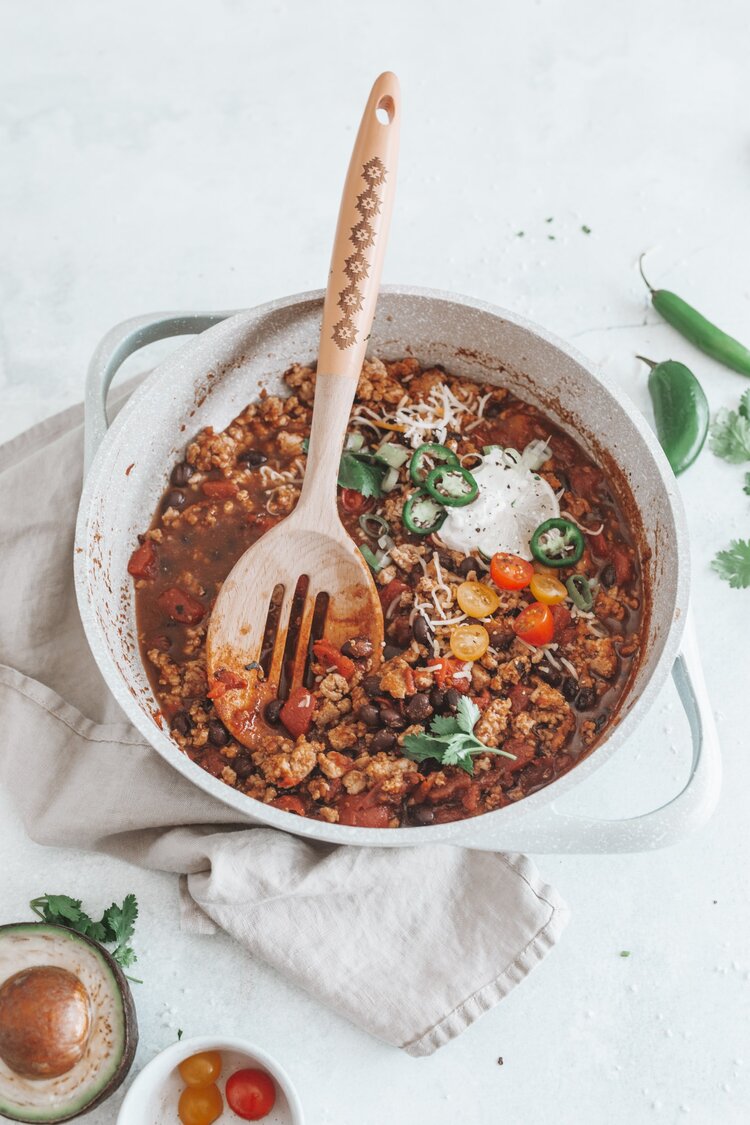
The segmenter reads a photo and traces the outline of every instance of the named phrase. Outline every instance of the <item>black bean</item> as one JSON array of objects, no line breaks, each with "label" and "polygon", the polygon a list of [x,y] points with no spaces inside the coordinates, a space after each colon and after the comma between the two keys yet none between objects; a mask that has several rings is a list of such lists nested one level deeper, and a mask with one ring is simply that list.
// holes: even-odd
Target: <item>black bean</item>
[{"label": "black bean", "polygon": [[466,578],[473,571],[478,573],[479,569],[477,559],[471,556],[467,556],[462,560],[458,566],[457,571],[462,577]]},{"label": "black bean", "polygon": [[380,677],[376,675],[368,675],[363,681],[362,685],[365,692],[368,696],[372,698],[381,694],[381,686]]},{"label": "black bean", "polygon": [[503,402],[498,400],[490,400],[486,405],[483,413],[483,417],[488,419],[497,417],[500,414],[504,407]]},{"label": "black bean", "polygon": [[381,722],[387,727],[395,729],[402,729],[406,724],[403,717],[400,712],[393,707],[385,705],[381,708],[380,715]]},{"label": "black bean", "polygon": [[349,640],[344,643],[341,648],[342,654],[353,659],[364,659],[370,657],[373,652],[373,645],[369,638],[363,637],[357,637]]},{"label": "black bean", "polygon": [[170,480],[173,485],[179,488],[188,484],[195,471],[193,467],[185,461],[177,464],[173,469]]},{"label": "black bean", "polygon": [[608,720],[609,716],[607,712],[603,712],[594,720],[594,724],[595,732],[599,733],[606,724]]},{"label": "black bean", "polygon": [[607,588],[613,587],[616,583],[616,572],[613,564],[609,563],[603,568],[601,575],[601,581],[603,586]]},{"label": "black bean", "polygon": [[371,704],[366,704],[358,710],[358,718],[363,721],[366,725],[377,728],[380,724],[380,712],[378,708]]},{"label": "black bean", "polygon": [[208,724],[208,737],[210,742],[217,747],[222,747],[228,744],[230,736],[224,725],[218,719],[212,718]]},{"label": "black bean", "polygon": [[537,675],[545,682],[549,685],[556,688],[562,683],[562,674],[557,670],[544,664],[538,664],[535,670]]},{"label": "black bean", "polygon": [[238,462],[247,465],[252,468],[257,468],[264,464],[268,461],[268,456],[260,451],[250,449],[243,452],[238,456]]},{"label": "black bean", "polygon": [[406,707],[406,713],[408,718],[413,722],[421,722],[430,717],[433,713],[433,708],[430,702],[429,695],[425,692],[417,692],[409,701]]},{"label": "black bean", "polygon": [[391,731],[385,730],[380,730],[374,736],[371,743],[370,748],[374,753],[392,750],[396,744],[396,737]]},{"label": "black bean", "polygon": [[577,696],[579,688],[578,681],[573,677],[566,677],[563,681],[561,688],[562,693],[564,697],[568,702],[572,702]]},{"label": "black bean", "polygon": [[188,735],[192,726],[191,720],[186,711],[182,710],[176,713],[172,720],[171,728],[176,731],[184,737]]},{"label": "black bean", "polygon": [[433,809],[428,806],[415,806],[412,811],[412,818],[417,824],[427,825],[433,823],[435,814]]},{"label": "black bean", "polygon": [[438,560],[441,568],[450,572],[454,572],[454,563],[452,559],[443,553],[438,552]]},{"label": "black bean", "polygon": [[417,643],[425,646],[429,646],[432,638],[432,634],[426,620],[419,612],[415,617],[412,626],[413,637]]},{"label": "black bean", "polygon": [[455,712],[458,706],[460,698],[459,692],[454,688],[449,688],[445,694],[445,707],[448,711]]},{"label": "black bean", "polygon": [[560,487],[568,491],[570,490],[570,482],[567,473],[560,469],[556,469],[554,472],[560,483]]},{"label": "black bean", "polygon": [[504,650],[509,647],[515,635],[511,628],[496,628],[489,631],[490,646],[498,650]]},{"label": "black bean", "polygon": [[171,508],[181,511],[187,505],[187,498],[185,493],[177,488],[169,490],[165,496],[163,505],[164,509]]},{"label": "black bean", "polygon": [[445,703],[445,693],[440,689],[436,687],[433,687],[429,695],[430,702],[434,710],[439,711],[442,709]]},{"label": "black bean", "polygon": [[267,723],[271,725],[277,725],[280,720],[280,712],[283,705],[282,701],[277,699],[273,699],[266,704],[264,711],[264,718]]},{"label": "black bean", "polygon": [[580,711],[588,710],[596,704],[597,700],[597,695],[594,687],[581,687],[575,699],[575,708]]},{"label": "black bean", "polygon": [[401,655],[403,651],[403,649],[397,646],[389,644],[385,644],[383,651],[383,659],[387,661]]}]

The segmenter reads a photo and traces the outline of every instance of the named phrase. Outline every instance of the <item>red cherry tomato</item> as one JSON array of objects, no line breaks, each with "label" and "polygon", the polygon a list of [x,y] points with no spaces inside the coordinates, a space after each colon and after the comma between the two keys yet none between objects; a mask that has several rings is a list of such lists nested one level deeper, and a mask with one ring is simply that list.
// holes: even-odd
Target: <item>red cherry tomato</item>
[{"label": "red cherry tomato", "polygon": [[293,689],[281,709],[280,716],[282,722],[290,734],[295,738],[302,734],[306,734],[310,727],[315,704],[314,696],[305,688],[301,686]]},{"label": "red cherry tomato", "polygon": [[525,588],[534,576],[534,569],[531,563],[513,554],[500,552],[493,555],[490,565],[490,575],[494,583],[501,589],[514,590]]},{"label": "red cherry tomato", "polygon": [[226,1099],[231,1109],[243,1120],[256,1121],[266,1116],[274,1106],[276,1095],[274,1082],[266,1072],[256,1069],[247,1068],[236,1072],[226,1082]]},{"label": "red cherry tomato", "polygon": [[553,639],[555,628],[555,620],[551,608],[547,605],[536,602],[528,606],[513,622],[513,630],[520,639],[531,645],[540,646],[548,643]]},{"label": "red cherry tomato", "polygon": [[358,491],[353,489],[343,488],[340,494],[341,505],[345,512],[349,514],[360,514],[366,511],[371,505],[371,501]]}]

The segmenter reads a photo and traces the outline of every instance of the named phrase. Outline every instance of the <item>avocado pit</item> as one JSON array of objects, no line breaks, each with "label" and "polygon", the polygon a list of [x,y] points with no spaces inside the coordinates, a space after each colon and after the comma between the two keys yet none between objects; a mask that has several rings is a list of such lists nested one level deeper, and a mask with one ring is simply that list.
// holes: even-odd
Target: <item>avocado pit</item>
[{"label": "avocado pit", "polygon": [[0,1056],[9,1068],[19,1075],[31,1079],[54,1078],[66,1073],[83,1058],[91,1031],[91,1007],[88,992],[78,977],[66,969],[49,965],[33,967],[16,973],[0,986]]}]

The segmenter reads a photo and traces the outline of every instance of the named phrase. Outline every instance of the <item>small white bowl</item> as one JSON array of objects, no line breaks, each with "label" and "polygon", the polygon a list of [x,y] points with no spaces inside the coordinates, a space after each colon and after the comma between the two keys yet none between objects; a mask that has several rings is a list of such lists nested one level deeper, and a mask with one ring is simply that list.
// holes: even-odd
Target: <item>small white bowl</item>
[{"label": "small white bowl", "polygon": [[276,1086],[276,1101],[273,1109],[262,1121],[263,1125],[304,1125],[303,1110],[297,1094],[287,1074],[281,1066],[263,1050],[251,1042],[237,1038],[221,1038],[205,1036],[180,1041],[161,1052],[144,1067],[132,1084],[121,1106],[116,1125],[180,1125],[177,1109],[180,1094],[185,1085],[176,1069],[181,1061],[199,1052],[212,1050],[221,1051],[223,1058],[222,1074],[218,1082],[226,1107],[215,1125],[239,1125],[241,1119],[228,1108],[224,1094],[226,1079],[238,1069],[252,1067],[264,1070],[273,1078]]}]

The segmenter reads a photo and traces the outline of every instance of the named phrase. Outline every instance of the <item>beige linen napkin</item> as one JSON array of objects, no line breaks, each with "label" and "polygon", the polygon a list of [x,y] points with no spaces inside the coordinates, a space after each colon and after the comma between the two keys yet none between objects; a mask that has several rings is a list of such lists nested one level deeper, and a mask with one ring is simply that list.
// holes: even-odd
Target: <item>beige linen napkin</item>
[{"label": "beige linen napkin", "polygon": [[88,648],[77,611],[72,578],[73,533],[82,473],[82,409],[75,406],[0,447],[0,491],[4,506],[0,552],[0,706],[3,718],[0,779],[15,801],[31,837],[44,844],[101,850],[141,865],[183,874],[183,929],[207,932],[220,925],[256,956],[368,1032],[415,1055],[429,1054],[456,1036],[518,984],[555,944],[568,918],[565,905],[525,857],[482,853],[439,845],[408,849],[347,848],[316,844],[270,829],[249,827],[228,808],[202,793],[168,766],[129,723],[109,693]]}]

